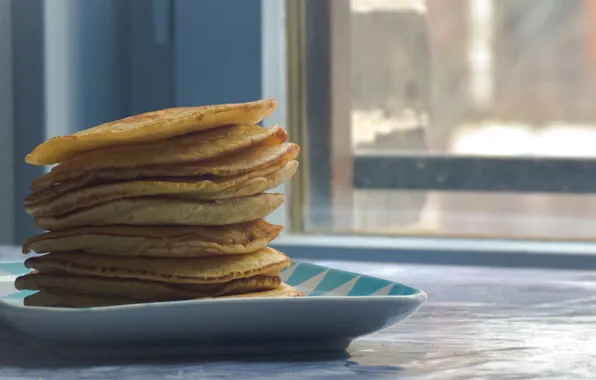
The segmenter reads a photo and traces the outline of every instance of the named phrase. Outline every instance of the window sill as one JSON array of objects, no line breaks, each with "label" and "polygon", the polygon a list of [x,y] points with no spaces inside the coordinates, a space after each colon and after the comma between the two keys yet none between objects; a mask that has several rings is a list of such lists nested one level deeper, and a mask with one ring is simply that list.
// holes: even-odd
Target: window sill
[{"label": "window sill", "polygon": [[596,243],[521,241],[474,239],[360,236],[348,235],[327,235],[285,234],[271,244],[275,248],[298,260],[348,260],[359,261],[417,263],[421,264],[486,266],[505,267],[596,270]]}]

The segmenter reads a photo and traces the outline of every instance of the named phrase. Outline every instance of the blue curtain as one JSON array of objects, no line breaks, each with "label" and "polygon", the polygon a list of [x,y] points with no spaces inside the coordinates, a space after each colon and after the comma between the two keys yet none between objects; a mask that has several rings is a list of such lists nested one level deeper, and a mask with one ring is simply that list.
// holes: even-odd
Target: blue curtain
[{"label": "blue curtain", "polygon": [[0,234],[0,242],[20,243],[27,237],[39,232],[28,215],[23,211],[22,200],[28,192],[30,179],[42,174],[42,169],[24,165],[23,158],[34,146],[55,134],[71,133],[100,123],[138,113],[168,107],[254,100],[261,97],[261,15],[260,0],[12,0],[12,41],[14,124],[13,128],[14,162],[14,211],[14,239],[8,239]]}]

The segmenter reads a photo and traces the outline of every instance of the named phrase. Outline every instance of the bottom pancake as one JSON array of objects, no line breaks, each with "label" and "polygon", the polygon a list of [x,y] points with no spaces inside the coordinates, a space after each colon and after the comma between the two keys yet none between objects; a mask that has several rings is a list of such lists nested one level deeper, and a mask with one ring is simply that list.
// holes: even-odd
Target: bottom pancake
[{"label": "bottom pancake", "polygon": [[113,297],[143,301],[156,301],[179,300],[240,294],[276,289],[281,283],[279,276],[263,275],[258,275],[217,284],[200,284],[174,283],[146,280],[132,279],[110,278],[96,276],[67,274],[55,272],[44,273],[40,272],[34,272],[18,277],[15,281],[15,287],[19,290],[41,290],[59,293],[73,293]]},{"label": "bottom pancake", "polygon": [[114,306],[130,304],[136,304],[146,302],[141,300],[97,295],[91,295],[64,293],[43,290],[24,298],[24,306],[52,307],[79,308],[97,307]]},{"label": "bottom pancake", "polygon": [[282,282],[279,287],[271,290],[258,292],[241,294],[219,297],[217,298],[244,298],[265,297],[269,298],[278,297],[297,297],[304,296],[304,294],[298,290]]},{"label": "bottom pancake", "polygon": [[[98,295],[73,294],[64,292],[40,291],[25,298],[24,303],[27,306],[50,307],[80,308],[113,306],[143,303],[145,302],[140,300],[118,297],[113,297]],[[217,297],[216,299],[238,298],[275,297],[296,297],[304,295],[296,289],[286,284],[282,284],[276,288],[271,290],[238,295]],[[214,299],[212,298],[202,298],[205,299]]]}]

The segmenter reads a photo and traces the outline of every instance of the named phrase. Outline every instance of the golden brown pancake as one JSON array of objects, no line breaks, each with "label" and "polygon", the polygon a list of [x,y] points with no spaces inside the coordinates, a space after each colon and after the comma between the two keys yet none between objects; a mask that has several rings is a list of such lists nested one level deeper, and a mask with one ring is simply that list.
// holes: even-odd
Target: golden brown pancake
[{"label": "golden brown pancake", "polygon": [[46,255],[29,258],[25,262],[25,266],[41,272],[57,272],[61,273],[116,278],[140,279],[164,282],[202,284],[222,283],[241,278],[246,278],[258,275],[269,275],[278,276],[281,270],[290,266],[291,262],[289,258],[282,253],[271,248],[263,248],[255,252],[242,255],[232,255],[197,258],[157,258],[135,257],[118,257],[86,254],[79,252],[50,253]]},{"label": "golden brown pancake", "polygon": [[261,128],[256,123],[273,112],[277,103],[271,99],[257,102],[199,107],[174,108],[142,114],[107,123],[67,136],[55,137],[38,146],[25,160],[36,165],[58,164],[48,173],[34,180],[30,186],[35,192],[26,198],[25,205],[39,227],[51,231],[26,240],[23,250],[47,254],[26,259],[25,265],[34,271],[15,280],[15,288],[40,291],[26,298],[25,305],[84,307],[209,298],[292,297],[302,295],[298,290],[281,283],[280,272],[292,264],[287,256],[266,245],[281,233],[282,227],[269,224],[262,219],[284,203],[285,195],[264,193],[292,177],[298,168],[297,156],[300,150],[296,144],[286,143],[288,134],[280,127]]},{"label": "golden brown pancake", "polygon": [[298,161],[294,161],[289,162],[281,169],[273,173],[263,176],[251,179],[245,182],[204,197],[201,194],[198,198],[191,194],[188,198],[197,199],[211,199],[215,200],[220,199],[225,199],[250,196],[273,189],[285,182],[291,179],[296,172],[299,166]]},{"label": "golden brown pancake", "polygon": [[264,247],[279,235],[284,227],[271,224],[262,219],[258,219],[247,223],[213,227],[189,226],[111,226],[85,227],[47,233],[35,236],[26,240],[23,247],[23,253],[34,251],[38,253],[80,251],[87,253],[117,256],[170,257],[195,257],[232,254],[243,254],[253,252]]},{"label": "golden brown pancake", "polygon": [[34,216],[56,216],[115,200],[127,198],[135,198],[151,196],[165,196],[182,199],[205,200],[213,200],[234,198],[250,196],[275,188],[285,181],[290,179],[295,173],[298,167],[298,161],[290,161],[280,168],[268,167],[241,177],[244,181],[234,179],[226,181],[218,180],[204,180],[180,179],[180,181],[166,180],[152,180],[125,182],[121,182],[79,189],[63,195],[48,202],[30,205],[26,205],[27,212]]},{"label": "golden brown pancake", "polygon": [[24,298],[24,306],[47,307],[78,308],[103,307],[143,303],[146,301],[136,299],[132,299],[121,297],[98,295],[89,295],[69,293],[65,292],[47,291],[43,290],[35,293]]},{"label": "golden brown pancake", "polygon": [[261,193],[253,196],[238,198],[209,201],[201,201],[166,198],[146,198],[124,199],[108,202],[61,216],[51,217],[36,217],[35,222],[37,226],[45,230],[54,231],[87,226],[118,225],[175,225],[220,226],[247,222],[267,216],[284,203],[285,195],[279,194]]},{"label": "golden brown pancake", "polygon": [[[24,302],[26,306],[56,307],[77,308],[100,307],[143,303],[147,301],[128,298],[98,295],[88,295],[51,291],[40,291],[25,298]],[[279,298],[288,297],[298,297],[304,295],[294,288],[286,284],[282,283],[279,287],[269,290],[238,295],[217,297],[201,298],[199,299],[217,299],[240,298],[273,297]]]},{"label": "golden brown pancake", "polygon": [[33,273],[18,277],[15,281],[15,287],[20,290],[40,290],[52,292],[60,292],[115,297],[140,300],[147,302],[158,301],[179,300],[239,294],[274,289],[278,287],[281,282],[279,277],[262,275],[233,280],[220,284],[181,284],[146,280],[113,278],[57,273]]},{"label": "golden brown pancake", "polygon": [[117,170],[158,165],[168,165],[199,162],[221,156],[253,146],[261,144],[268,145],[278,145],[286,141],[288,136],[284,130],[277,126],[262,128],[257,125],[233,125],[199,133],[143,144],[112,147],[83,153],[56,166],[49,172],[33,180],[31,184],[32,190],[41,190],[65,181],[82,176],[87,172],[104,169]]},{"label": "golden brown pancake", "polygon": [[296,289],[284,283],[281,283],[280,286],[274,289],[266,291],[233,295],[221,297],[217,297],[222,299],[233,298],[244,298],[277,297],[300,297],[305,295]]},{"label": "golden brown pancake", "polygon": [[248,148],[230,155],[197,163],[174,165],[158,165],[138,168],[115,170],[101,170],[86,172],[83,176],[72,179],[42,190],[31,193],[25,199],[26,206],[30,206],[57,198],[73,190],[81,188],[140,179],[171,181],[175,182],[184,179],[193,179],[205,181],[206,188],[215,191],[220,187],[229,187],[260,175],[264,175],[279,169],[299,155],[299,149],[296,144],[284,143],[279,145],[262,145]]},{"label": "golden brown pancake", "polygon": [[272,113],[276,107],[276,101],[270,99],[247,103],[173,108],[145,113],[110,122],[67,136],[61,136],[55,137],[37,146],[25,159],[27,163],[38,165],[48,165],[62,162],[85,151],[114,146],[156,141],[214,128],[226,125],[243,124],[255,124]]}]

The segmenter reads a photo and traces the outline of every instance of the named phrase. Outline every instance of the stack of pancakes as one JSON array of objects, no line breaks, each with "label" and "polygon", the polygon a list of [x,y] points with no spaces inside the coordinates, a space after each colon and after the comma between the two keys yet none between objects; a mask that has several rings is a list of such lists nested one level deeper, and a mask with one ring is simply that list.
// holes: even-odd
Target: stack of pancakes
[{"label": "stack of pancakes", "polygon": [[40,291],[25,299],[27,305],[45,306],[84,307],[232,296],[296,296],[300,293],[280,281],[280,271],[290,265],[290,258],[266,245],[280,234],[283,227],[266,222],[264,218],[284,203],[283,194],[266,193],[294,175],[297,169],[298,145],[287,142],[287,133],[278,126],[263,128],[255,124],[274,111],[276,104],[272,99],[249,103],[169,109],[142,114],[105,124],[67,136],[55,137],[38,146],[26,159],[28,163],[39,165],[59,164],[30,184],[33,191],[25,200],[25,208],[39,227],[49,232],[28,239],[24,244],[23,253],[34,252],[45,255],[31,257],[24,262],[33,272],[15,279],[16,288]]}]

